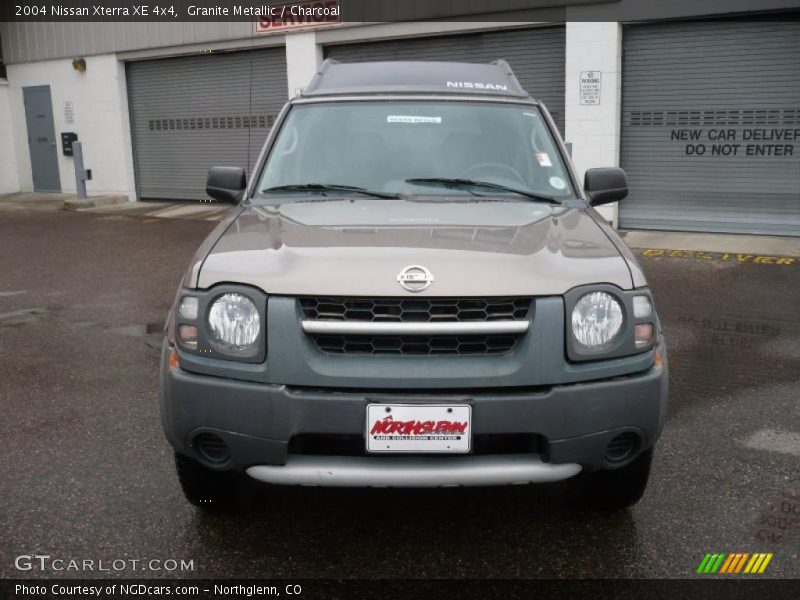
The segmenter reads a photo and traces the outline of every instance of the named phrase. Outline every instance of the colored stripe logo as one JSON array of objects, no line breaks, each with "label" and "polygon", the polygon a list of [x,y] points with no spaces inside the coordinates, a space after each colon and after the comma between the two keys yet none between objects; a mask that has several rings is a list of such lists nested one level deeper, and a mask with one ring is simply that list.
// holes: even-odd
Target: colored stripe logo
[{"label": "colored stripe logo", "polygon": [[773,553],[706,553],[696,571],[699,574],[762,574],[773,557]]}]

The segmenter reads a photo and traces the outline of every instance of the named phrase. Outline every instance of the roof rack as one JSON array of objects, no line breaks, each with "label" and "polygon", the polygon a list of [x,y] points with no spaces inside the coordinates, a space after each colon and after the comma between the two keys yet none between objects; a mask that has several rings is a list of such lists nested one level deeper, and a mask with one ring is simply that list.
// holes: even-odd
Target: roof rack
[{"label": "roof rack", "polygon": [[326,59],[301,95],[305,97],[390,93],[403,93],[416,94],[421,93],[500,96],[518,98],[529,98],[529,94],[523,90],[507,62],[499,59],[488,63],[475,63],[424,61],[394,61],[343,63],[332,59]]}]

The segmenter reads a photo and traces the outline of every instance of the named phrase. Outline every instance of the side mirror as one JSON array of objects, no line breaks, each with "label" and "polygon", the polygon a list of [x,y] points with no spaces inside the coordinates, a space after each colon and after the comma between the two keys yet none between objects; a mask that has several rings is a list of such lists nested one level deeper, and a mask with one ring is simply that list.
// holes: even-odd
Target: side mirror
[{"label": "side mirror", "polygon": [[586,170],[584,181],[584,190],[589,198],[591,207],[610,203],[622,200],[628,195],[628,189],[626,173],[622,168],[594,168]]},{"label": "side mirror", "polygon": [[212,198],[221,202],[236,204],[239,202],[247,184],[247,177],[244,169],[237,167],[213,167],[208,171],[206,190],[207,194]]}]

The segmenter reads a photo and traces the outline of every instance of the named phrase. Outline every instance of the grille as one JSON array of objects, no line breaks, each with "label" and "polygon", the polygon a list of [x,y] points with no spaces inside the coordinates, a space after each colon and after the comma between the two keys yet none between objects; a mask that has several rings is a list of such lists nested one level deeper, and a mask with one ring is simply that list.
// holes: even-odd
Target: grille
[{"label": "grille", "polygon": [[532,298],[449,299],[443,298],[426,299],[390,298],[369,299],[363,298],[316,297],[300,298],[300,304],[305,319],[318,320],[384,322],[454,322],[508,320],[517,320],[526,318],[532,303]]},{"label": "grille", "polygon": [[[421,323],[506,321],[526,319],[531,308],[533,298],[448,299],[444,298],[422,299],[307,297],[299,300],[303,316],[306,320],[331,321]],[[522,334],[491,334],[411,335],[337,334],[311,334],[311,338],[321,351],[329,354],[394,355],[428,356],[433,355],[495,355],[508,353],[514,349]]]},{"label": "grille", "polygon": [[346,335],[331,335],[315,334],[311,336],[321,351],[333,354],[356,354],[435,355],[439,354],[472,355],[487,355],[507,353],[514,348],[520,336],[516,335],[457,335],[435,336],[387,336],[350,334]]}]

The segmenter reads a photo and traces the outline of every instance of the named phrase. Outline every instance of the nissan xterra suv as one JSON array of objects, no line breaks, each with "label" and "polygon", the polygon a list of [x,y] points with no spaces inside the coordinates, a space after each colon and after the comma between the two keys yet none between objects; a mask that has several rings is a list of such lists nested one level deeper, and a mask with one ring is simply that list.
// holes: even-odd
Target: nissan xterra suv
[{"label": "nissan xterra suv", "polygon": [[652,296],[633,254],[593,207],[626,197],[626,177],[622,169],[589,169],[581,187],[555,124],[545,107],[525,93],[506,63],[388,62],[342,64],[327,60],[307,88],[284,107],[268,137],[249,181],[243,168],[219,167],[209,170],[206,193],[215,200],[237,204],[199,248],[185,276],[168,319],[161,366],[160,403],[163,427],[175,453],[178,477],[189,502],[213,509],[231,504],[244,477],[279,485],[410,487],[503,485],[575,479],[565,486],[591,504],[620,509],[639,500],[647,484],[654,445],[662,430],[667,404],[667,356]]}]

